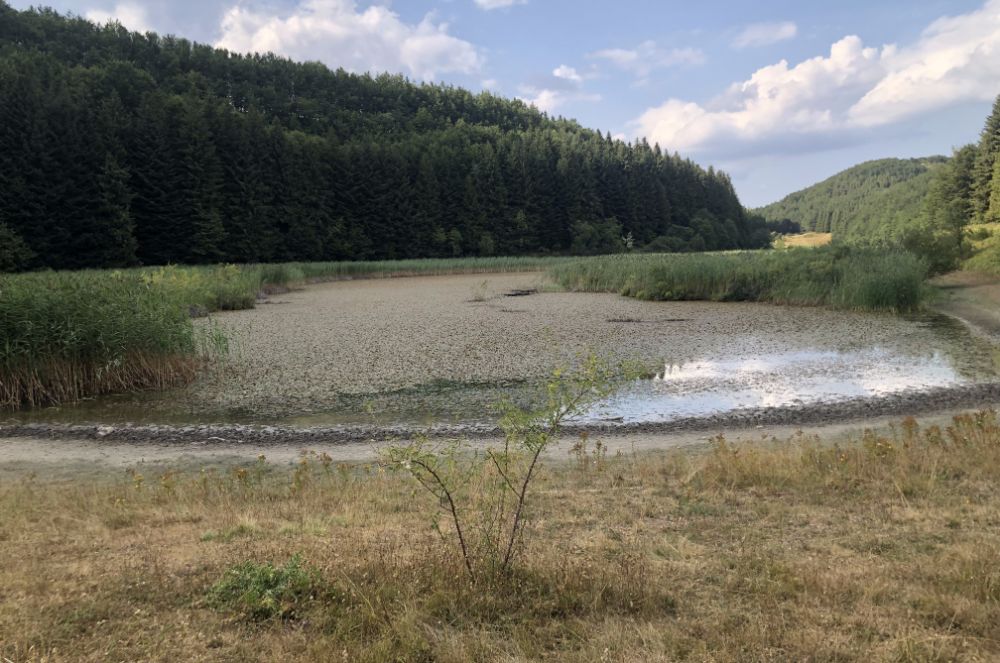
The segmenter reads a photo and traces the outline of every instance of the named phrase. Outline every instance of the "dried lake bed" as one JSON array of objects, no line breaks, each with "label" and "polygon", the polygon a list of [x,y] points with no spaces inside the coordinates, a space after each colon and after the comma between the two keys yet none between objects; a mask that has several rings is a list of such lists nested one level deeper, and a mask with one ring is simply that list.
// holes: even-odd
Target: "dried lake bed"
[{"label": "dried lake bed", "polygon": [[188,388],[165,393],[113,397],[21,413],[5,422],[5,432],[29,424],[33,430],[44,424],[133,424],[159,435],[160,427],[207,425],[262,425],[319,430],[387,428],[451,424],[487,431],[493,418],[491,406],[505,396],[529,403],[550,371],[591,351],[610,360],[639,360],[661,378],[636,381],[588,413],[581,423],[597,426],[651,427],[762,421],[785,424],[978,405],[996,401],[996,351],[987,341],[971,335],[961,323],[938,314],[909,317],[744,303],[644,302],[608,294],[553,292],[541,274],[522,274],[442,276],[324,283],[269,298],[254,310],[218,314],[212,318],[233,342],[226,364]]}]

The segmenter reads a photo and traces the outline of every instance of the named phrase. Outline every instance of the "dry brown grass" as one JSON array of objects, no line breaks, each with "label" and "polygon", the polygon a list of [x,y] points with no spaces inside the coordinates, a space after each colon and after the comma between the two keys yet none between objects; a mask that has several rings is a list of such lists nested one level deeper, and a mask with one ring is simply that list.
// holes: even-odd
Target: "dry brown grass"
[{"label": "dry brown grass", "polygon": [[[31,477],[0,487],[0,656],[13,661],[196,660],[495,661],[762,661],[767,660],[986,661],[1000,658],[1000,425],[992,413],[960,417],[946,431],[905,421],[889,436],[868,435],[849,446],[833,447],[805,437],[735,447],[720,439],[703,452],[605,457],[581,453],[546,470],[531,497],[531,537],[512,577],[476,586],[466,580],[450,541],[442,541],[428,526],[433,506],[412,483],[372,466],[338,467],[312,455],[291,469],[262,464],[204,470],[141,467],[127,476],[68,481]],[[295,609],[296,620],[255,622],[206,602],[207,589],[233,565],[248,560],[284,562],[297,553],[321,573],[323,586]]]},{"label": "dry brown grass", "polygon": [[807,232],[799,234],[782,236],[781,239],[784,247],[812,247],[823,246],[832,242],[832,233]]}]

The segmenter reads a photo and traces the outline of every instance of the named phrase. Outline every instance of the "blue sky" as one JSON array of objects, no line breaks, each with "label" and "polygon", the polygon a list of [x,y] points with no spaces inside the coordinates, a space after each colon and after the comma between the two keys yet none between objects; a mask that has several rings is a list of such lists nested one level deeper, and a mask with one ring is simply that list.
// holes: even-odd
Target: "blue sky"
[{"label": "blue sky", "polygon": [[[976,139],[1000,85],[1000,0],[843,0],[837,3],[778,0],[747,2],[704,0],[677,2],[546,0],[420,0],[371,2],[366,0],[50,0],[53,7],[102,21],[114,17],[130,28],[170,33],[239,50],[270,50],[298,59],[318,60],[354,71],[397,71],[419,80],[434,80],[526,99],[544,109],[630,140],[642,135],[670,150],[730,172],[745,205],[765,204],[865,159],[939,154]],[[11,4],[23,8],[32,3],[16,0]]]}]

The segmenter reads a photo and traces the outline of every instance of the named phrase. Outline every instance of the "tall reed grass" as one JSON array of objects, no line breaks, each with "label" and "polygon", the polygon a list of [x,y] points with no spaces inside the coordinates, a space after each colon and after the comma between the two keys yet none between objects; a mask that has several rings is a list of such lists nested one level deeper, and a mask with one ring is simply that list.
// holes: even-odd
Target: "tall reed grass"
[{"label": "tall reed grass", "polygon": [[383,278],[404,276],[491,273],[500,273],[524,271],[538,271],[576,260],[568,257],[551,256],[547,257],[485,257],[463,258],[419,259],[376,261],[358,261],[287,263],[245,266],[246,270],[256,271],[264,285],[281,286],[300,282],[358,278]]},{"label": "tall reed grass", "polygon": [[0,407],[30,406],[71,401],[84,396],[137,389],[167,387],[191,379],[197,370],[197,338],[187,310],[181,303],[177,293],[137,271],[117,272],[43,273],[0,277]]},{"label": "tall reed grass", "polygon": [[836,246],[780,251],[754,251],[696,254],[619,255],[580,259],[550,267],[549,273],[561,286],[574,291],[611,292],[646,300],[759,301],[781,304],[826,306],[851,310],[908,312],[919,308],[923,295],[923,283],[927,273],[926,264],[911,254],[881,252]]}]

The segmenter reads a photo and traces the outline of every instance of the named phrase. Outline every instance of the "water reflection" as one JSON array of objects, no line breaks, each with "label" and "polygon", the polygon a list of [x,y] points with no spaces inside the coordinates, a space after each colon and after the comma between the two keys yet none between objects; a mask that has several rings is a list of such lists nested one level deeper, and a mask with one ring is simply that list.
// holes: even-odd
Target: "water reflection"
[{"label": "water reflection", "polygon": [[653,379],[638,381],[594,408],[583,420],[621,419],[627,422],[657,422],[686,417],[712,415],[734,410],[830,403],[861,397],[879,397],[943,386],[951,386],[967,382],[944,353],[934,349],[923,355],[906,355],[890,352],[882,347],[848,352],[800,350],[759,356],[696,360],[685,363],[666,363]]}]

